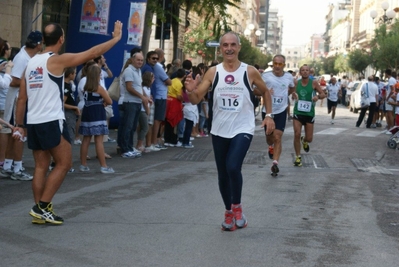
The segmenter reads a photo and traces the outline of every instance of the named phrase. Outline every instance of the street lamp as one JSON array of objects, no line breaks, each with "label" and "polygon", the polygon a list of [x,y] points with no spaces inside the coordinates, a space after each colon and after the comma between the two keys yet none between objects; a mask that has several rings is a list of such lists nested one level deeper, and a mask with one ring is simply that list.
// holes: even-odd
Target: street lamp
[{"label": "street lamp", "polygon": [[[249,39],[251,40],[251,45],[253,42],[252,33],[255,28],[255,25],[251,23],[250,23],[244,31],[244,35]],[[255,31],[255,36],[258,38],[262,33],[259,29]]]},{"label": "street lamp", "polygon": [[[387,10],[389,7],[389,3],[386,1],[382,3],[381,6],[384,11],[384,13],[375,23],[385,24],[390,23],[395,16],[396,16],[396,12],[393,10],[387,11]],[[375,10],[370,11],[370,15],[373,20],[377,18],[378,14],[379,13]]]}]

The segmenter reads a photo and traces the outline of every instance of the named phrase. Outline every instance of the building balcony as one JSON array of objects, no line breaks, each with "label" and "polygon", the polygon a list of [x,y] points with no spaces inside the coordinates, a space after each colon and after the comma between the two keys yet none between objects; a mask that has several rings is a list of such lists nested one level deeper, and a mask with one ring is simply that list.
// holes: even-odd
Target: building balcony
[{"label": "building balcony", "polygon": [[358,33],[353,36],[352,41],[353,42],[358,42],[365,41],[362,39],[367,39],[367,35],[366,30],[363,31]]}]

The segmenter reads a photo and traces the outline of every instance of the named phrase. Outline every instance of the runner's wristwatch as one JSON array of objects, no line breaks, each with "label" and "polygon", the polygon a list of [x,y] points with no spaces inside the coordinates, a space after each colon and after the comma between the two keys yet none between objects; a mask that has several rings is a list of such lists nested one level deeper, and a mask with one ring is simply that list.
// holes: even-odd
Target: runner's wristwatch
[{"label": "runner's wristwatch", "polygon": [[273,119],[274,118],[273,114],[269,113],[271,114],[265,114],[265,118],[268,117],[269,117]]}]

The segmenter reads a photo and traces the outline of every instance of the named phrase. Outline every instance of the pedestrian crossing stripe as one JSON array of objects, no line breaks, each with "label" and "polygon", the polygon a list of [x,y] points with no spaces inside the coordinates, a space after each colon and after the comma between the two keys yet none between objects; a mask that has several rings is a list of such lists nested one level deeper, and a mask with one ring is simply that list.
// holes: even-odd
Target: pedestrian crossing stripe
[{"label": "pedestrian crossing stripe", "polygon": [[367,130],[365,131],[364,131],[358,134],[355,135],[358,136],[371,137],[375,137],[379,135],[380,134],[382,133],[379,131],[375,131]]},{"label": "pedestrian crossing stripe", "polygon": [[[314,135],[338,135],[343,132],[351,129],[347,128],[337,128],[333,127],[335,128],[328,128],[324,130],[316,132],[314,132]],[[356,134],[355,135],[355,136],[368,137],[375,137],[379,135],[384,133],[384,131],[368,130],[368,129]],[[284,133],[285,134],[293,134],[294,130],[292,126],[290,127],[285,128]],[[264,129],[262,128],[256,128],[255,133],[256,131],[256,135],[264,135]],[[354,134],[353,131],[352,134]]]},{"label": "pedestrian crossing stripe", "polygon": [[317,132],[314,134],[329,135],[336,135],[347,130],[347,128],[329,128],[327,129],[326,129],[322,131]]}]

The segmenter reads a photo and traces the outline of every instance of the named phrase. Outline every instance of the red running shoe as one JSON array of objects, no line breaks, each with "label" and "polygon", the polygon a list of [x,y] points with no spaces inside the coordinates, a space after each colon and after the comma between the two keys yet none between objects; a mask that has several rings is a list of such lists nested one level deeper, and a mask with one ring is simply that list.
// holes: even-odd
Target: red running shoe
[{"label": "red running shoe", "polygon": [[234,231],[236,228],[234,214],[232,211],[227,211],[226,209],[225,213],[225,217],[224,221],[221,226],[223,227],[221,229],[224,231]]},{"label": "red running shoe", "polygon": [[248,223],[246,218],[244,214],[242,212],[242,205],[240,204],[233,205],[235,204],[232,205],[232,210],[234,214],[235,222],[235,226],[236,224],[237,228],[244,228],[246,227]]}]

